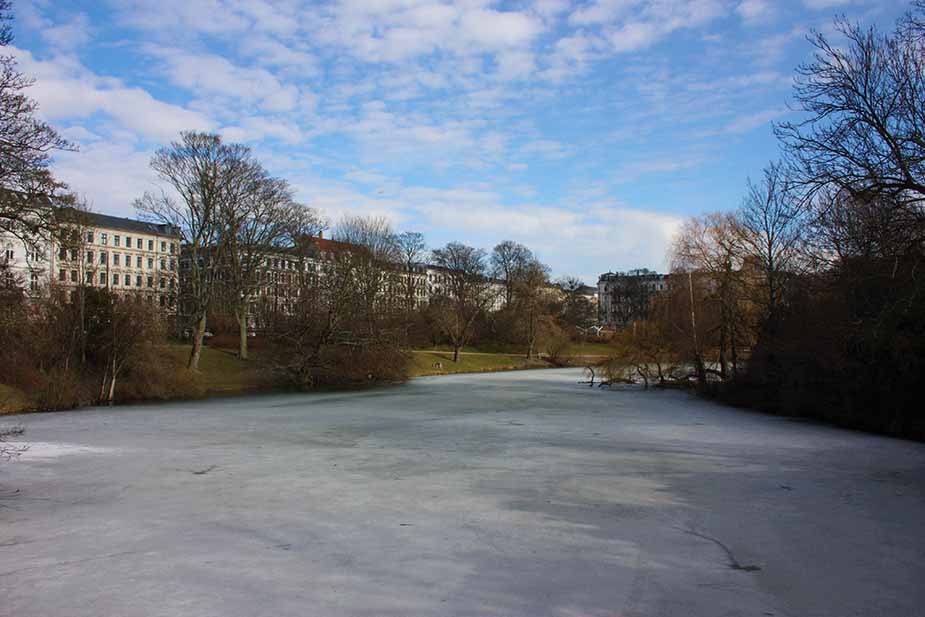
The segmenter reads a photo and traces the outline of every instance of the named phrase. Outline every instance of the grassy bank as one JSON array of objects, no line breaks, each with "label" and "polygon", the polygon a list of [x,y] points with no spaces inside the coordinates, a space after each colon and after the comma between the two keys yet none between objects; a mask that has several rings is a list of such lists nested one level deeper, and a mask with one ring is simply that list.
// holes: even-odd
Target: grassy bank
[{"label": "grassy bank", "polygon": [[528,363],[524,355],[518,354],[486,353],[469,351],[461,353],[458,362],[453,362],[453,353],[445,351],[417,350],[411,352],[410,377],[436,375],[504,371],[531,368],[548,368],[549,364],[542,361],[533,361]]},{"label": "grassy bank", "polygon": [[[237,358],[234,351],[207,346],[203,349],[198,372],[193,373],[192,380],[195,386],[190,393],[178,397],[185,398],[236,395],[270,390],[274,387],[270,378],[254,360],[242,361]],[[516,353],[489,353],[472,349],[461,354],[459,361],[454,363],[451,351],[435,350],[415,350],[410,352],[409,377],[451,374],[505,371],[550,367],[550,363],[540,360],[535,360],[528,363],[524,355]],[[28,393],[0,383],[0,414],[12,414],[35,410],[38,406]],[[184,370],[190,351],[190,346],[183,344],[170,344],[164,348],[180,371]]]},{"label": "grassy bank", "polygon": [[[232,395],[258,391],[267,388],[270,381],[253,360],[245,361],[238,359],[234,351],[207,346],[203,348],[198,371],[195,375],[195,380],[204,395]],[[171,344],[168,351],[175,359],[179,366],[185,366],[188,360],[191,347],[185,344]]]}]

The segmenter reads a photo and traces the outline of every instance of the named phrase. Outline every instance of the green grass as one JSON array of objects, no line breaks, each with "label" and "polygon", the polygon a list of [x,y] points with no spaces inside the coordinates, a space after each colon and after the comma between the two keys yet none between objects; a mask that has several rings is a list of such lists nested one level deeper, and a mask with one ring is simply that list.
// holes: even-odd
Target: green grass
[{"label": "green grass", "polygon": [[[410,373],[411,377],[463,373],[489,372],[533,368],[549,367],[548,363],[535,361],[528,364],[524,356],[515,354],[501,354],[477,353],[460,355],[459,361],[454,363],[452,352],[423,350],[410,351],[411,358]],[[442,363],[442,368],[435,368],[435,363]]]},{"label": "green grass", "polygon": [[[195,378],[205,394],[220,395],[238,394],[260,390],[267,383],[254,358],[246,361],[239,360],[232,351],[204,346]],[[186,344],[171,344],[168,349],[180,366],[185,367],[189,357],[191,346]]]}]

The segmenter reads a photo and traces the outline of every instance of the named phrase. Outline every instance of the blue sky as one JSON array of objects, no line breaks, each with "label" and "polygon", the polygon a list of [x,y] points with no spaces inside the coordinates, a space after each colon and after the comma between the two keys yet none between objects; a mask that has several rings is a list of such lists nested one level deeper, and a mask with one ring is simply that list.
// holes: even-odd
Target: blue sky
[{"label": "blue sky", "polygon": [[399,230],[423,231],[432,247],[455,239],[488,249],[502,239],[525,242],[559,275],[576,274],[593,283],[600,272],[641,267],[664,269],[672,233],[686,215],[738,207],[747,179],[778,153],[770,123],[788,118],[793,69],[811,54],[805,35],[812,28],[830,32],[834,13],[888,27],[909,4],[904,0],[612,0],[511,2],[415,0],[95,0],[15,0],[15,48],[22,69],[37,80],[31,91],[45,116],[81,149],[57,156],[56,173],[100,212],[132,216],[132,200],[157,186],[148,166],[151,152],[186,129],[212,130],[252,146],[271,171],[291,181],[301,200],[322,210],[334,222],[346,212],[388,216]]}]

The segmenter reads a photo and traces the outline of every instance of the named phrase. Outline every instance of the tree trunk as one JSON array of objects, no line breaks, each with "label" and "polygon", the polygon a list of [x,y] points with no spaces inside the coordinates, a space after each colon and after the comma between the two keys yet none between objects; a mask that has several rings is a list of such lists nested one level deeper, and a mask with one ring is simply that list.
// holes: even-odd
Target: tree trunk
[{"label": "tree trunk", "polygon": [[454,349],[453,362],[457,364],[459,357],[459,352],[460,348],[458,344],[454,344]]},{"label": "tree trunk", "polygon": [[116,363],[115,356],[113,356],[111,368],[112,372],[107,401],[109,405],[113,405],[116,383]]},{"label": "tree trunk", "polygon": [[239,358],[246,361],[248,358],[248,341],[247,337],[248,331],[248,325],[247,312],[246,307],[243,311],[239,308],[236,312],[236,316],[239,327]]},{"label": "tree trunk", "polygon": [[193,343],[191,353],[188,364],[188,368],[192,370],[198,370],[199,363],[201,355],[206,327],[206,315],[203,313],[199,318],[197,322],[196,327],[193,333]]}]

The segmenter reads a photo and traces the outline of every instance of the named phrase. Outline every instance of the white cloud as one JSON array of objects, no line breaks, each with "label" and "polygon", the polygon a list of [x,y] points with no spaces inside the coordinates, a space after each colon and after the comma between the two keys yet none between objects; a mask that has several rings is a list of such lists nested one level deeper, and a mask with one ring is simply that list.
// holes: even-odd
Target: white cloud
[{"label": "white cloud", "polygon": [[69,185],[78,195],[87,199],[93,210],[100,212],[122,216],[135,216],[132,202],[146,191],[157,190],[156,178],[149,166],[151,152],[136,151],[130,143],[97,142],[89,144],[82,144],[80,152],[63,152],[55,157],[55,175]]},{"label": "white cloud", "polygon": [[771,4],[768,0],[744,0],[736,7],[736,11],[745,23],[752,24],[760,22],[773,15],[773,8]]},{"label": "white cloud", "polygon": [[770,127],[771,122],[787,113],[787,109],[769,109],[751,113],[739,115],[726,125],[725,132],[735,134],[746,133],[761,127]]},{"label": "white cloud", "polygon": [[299,89],[293,85],[284,85],[270,71],[260,68],[241,67],[220,56],[212,54],[194,54],[175,49],[148,46],[148,51],[166,62],[166,74],[173,83],[199,95],[218,95],[258,105],[268,111],[288,111],[294,107],[299,97]]},{"label": "white cloud", "polygon": [[88,118],[98,113],[106,114],[118,128],[128,129],[141,136],[158,141],[164,141],[174,138],[183,130],[195,129],[206,130],[213,126],[212,121],[200,113],[158,100],[141,88],[125,86],[120,80],[97,75],[84,67],[77,59],[71,56],[56,56],[50,60],[36,60],[31,53],[13,48],[23,72],[38,79],[28,92],[40,104],[40,114],[51,120],[67,120]]}]

